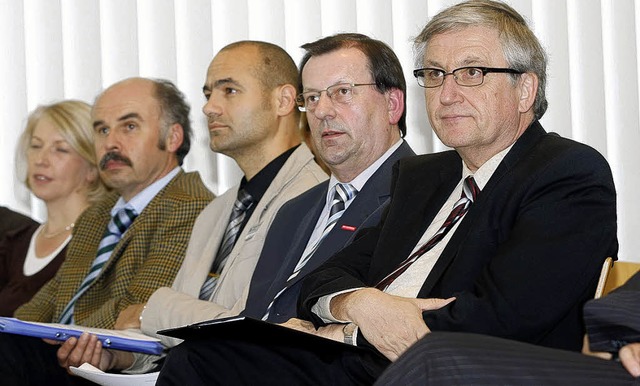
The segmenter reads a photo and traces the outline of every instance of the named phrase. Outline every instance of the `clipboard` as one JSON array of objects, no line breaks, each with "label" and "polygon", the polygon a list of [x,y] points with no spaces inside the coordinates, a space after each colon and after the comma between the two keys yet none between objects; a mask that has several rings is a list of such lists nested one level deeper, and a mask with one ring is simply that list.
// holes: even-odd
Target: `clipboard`
[{"label": "clipboard", "polygon": [[7,333],[33,337],[64,341],[72,337],[78,338],[83,332],[88,332],[96,335],[101,342],[104,348],[158,355],[162,353],[163,347],[159,340],[130,330],[113,330],[93,328],[81,326],[50,323],[44,323],[23,321],[15,318],[4,317],[0,317],[0,333]]},{"label": "clipboard", "polygon": [[214,339],[243,341],[266,345],[292,346],[296,347],[305,346],[325,351],[340,352],[347,350],[361,351],[363,348],[296,330],[276,324],[245,316],[232,317],[205,321],[177,328],[161,330],[156,333],[185,340],[202,339]]}]

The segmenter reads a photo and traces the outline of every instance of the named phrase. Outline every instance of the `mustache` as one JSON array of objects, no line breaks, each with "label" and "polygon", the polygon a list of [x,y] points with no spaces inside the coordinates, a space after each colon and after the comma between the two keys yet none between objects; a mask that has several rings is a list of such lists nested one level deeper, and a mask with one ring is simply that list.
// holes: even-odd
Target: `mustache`
[{"label": "mustache", "polygon": [[130,159],[116,152],[107,152],[102,158],[99,163],[99,166],[102,171],[106,168],[106,164],[110,161],[116,161],[121,162],[127,165],[128,166],[132,166],[132,163]]}]

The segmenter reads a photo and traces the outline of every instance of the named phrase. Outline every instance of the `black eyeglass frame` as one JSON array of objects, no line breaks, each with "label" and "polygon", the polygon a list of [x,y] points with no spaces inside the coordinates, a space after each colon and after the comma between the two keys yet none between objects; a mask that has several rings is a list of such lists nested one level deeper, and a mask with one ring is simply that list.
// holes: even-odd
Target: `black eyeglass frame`
[{"label": "black eyeglass frame", "polygon": [[[509,68],[498,68],[486,67],[470,66],[466,66],[455,69],[448,73],[441,69],[437,68],[427,67],[413,70],[413,74],[417,81],[419,86],[426,88],[434,88],[442,86],[447,75],[452,75],[455,81],[459,86],[466,87],[475,87],[480,85],[484,83],[484,78],[487,73],[504,73],[515,74],[519,75],[525,72]],[[461,70],[465,70],[466,69],[479,69],[482,73],[482,79],[480,83],[471,85],[465,85],[459,83],[455,73]],[[428,86],[420,84],[419,78],[422,77],[424,78],[424,75],[420,76],[420,72],[424,73],[427,70],[433,70],[443,72],[442,81],[440,84],[432,86]]]}]

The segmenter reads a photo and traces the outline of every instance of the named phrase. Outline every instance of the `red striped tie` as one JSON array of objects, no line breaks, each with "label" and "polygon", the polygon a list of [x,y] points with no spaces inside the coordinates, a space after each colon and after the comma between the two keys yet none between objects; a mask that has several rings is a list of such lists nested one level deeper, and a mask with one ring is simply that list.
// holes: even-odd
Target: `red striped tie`
[{"label": "red striped tie", "polygon": [[453,209],[442,225],[435,234],[416,251],[403,261],[399,266],[376,285],[377,288],[383,291],[398,277],[404,272],[421,256],[435,246],[467,212],[470,206],[475,200],[480,190],[476,184],[473,176],[469,176],[464,181],[461,197],[454,205]]}]

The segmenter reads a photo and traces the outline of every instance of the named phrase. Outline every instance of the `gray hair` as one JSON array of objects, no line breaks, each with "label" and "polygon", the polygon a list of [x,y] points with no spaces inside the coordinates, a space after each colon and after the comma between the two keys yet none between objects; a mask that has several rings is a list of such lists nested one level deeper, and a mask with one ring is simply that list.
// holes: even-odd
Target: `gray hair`
[{"label": "gray hair", "polygon": [[540,119],[546,111],[548,103],[545,97],[547,56],[541,44],[522,16],[508,5],[501,2],[488,0],[471,0],[454,5],[440,12],[430,20],[418,36],[414,40],[414,51],[417,67],[420,67],[425,55],[427,46],[432,38],[436,35],[459,30],[473,26],[483,26],[498,30],[504,55],[509,67],[522,72],[532,72],[538,77],[538,87],[534,104],[534,112],[536,119]]}]

